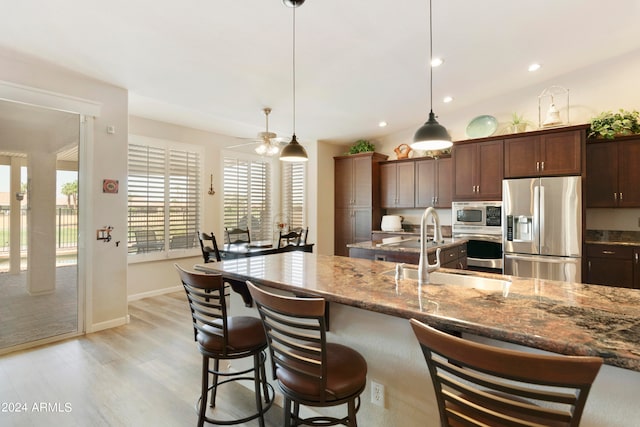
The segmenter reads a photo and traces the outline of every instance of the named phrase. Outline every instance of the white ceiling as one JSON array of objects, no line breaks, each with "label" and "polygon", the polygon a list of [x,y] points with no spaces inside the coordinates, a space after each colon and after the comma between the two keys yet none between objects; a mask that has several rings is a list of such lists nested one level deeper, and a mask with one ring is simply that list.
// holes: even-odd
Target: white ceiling
[{"label": "white ceiling", "polygon": [[[0,46],[22,52],[130,90],[130,114],[240,137],[252,137],[264,127],[263,107],[271,106],[270,129],[282,136],[292,133],[292,9],[285,7],[280,0],[135,0],[19,0],[2,0],[2,23],[0,27]],[[297,81],[296,132],[301,139],[351,142],[360,138],[374,138],[409,128],[416,128],[426,120],[429,103],[428,74],[428,0],[309,0],[296,11],[296,77]],[[440,116],[520,88],[535,85],[574,70],[640,49],[640,0],[618,0],[609,3],[598,0],[433,0],[433,56],[444,56],[445,64],[433,71],[434,109]],[[543,64],[537,73],[528,73],[527,66],[534,61]],[[454,102],[445,105],[441,101],[444,95],[454,96]],[[384,129],[376,127],[381,119],[390,124]]]}]

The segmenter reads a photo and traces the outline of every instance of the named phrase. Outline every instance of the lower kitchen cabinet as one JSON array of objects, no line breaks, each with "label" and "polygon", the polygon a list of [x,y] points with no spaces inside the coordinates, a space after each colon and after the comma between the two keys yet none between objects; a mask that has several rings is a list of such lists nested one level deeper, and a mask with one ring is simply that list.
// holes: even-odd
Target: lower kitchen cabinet
[{"label": "lower kitchen cabinet", "polygon": [[629,288],[639,288],[638,283],[640,280],[640,268],[638,265],[639,248],[626,245],[592,244],[586,244],[587,268],[586,283],[615,286]]},{"label": "lower kitchen cabinet", "polygon": [[[409,264],[418,265],[420,256],[419,251],[413,252],[358,248],[350,248],[349,253],[349,257]],[[466,243],[464,244],[445,248],[441,250],[440,259],[441,267],[455,269],[466,269],[467,265],[466,250]],[[428,254],[428,260],[429,264],[435,264],[435,251]]]}]

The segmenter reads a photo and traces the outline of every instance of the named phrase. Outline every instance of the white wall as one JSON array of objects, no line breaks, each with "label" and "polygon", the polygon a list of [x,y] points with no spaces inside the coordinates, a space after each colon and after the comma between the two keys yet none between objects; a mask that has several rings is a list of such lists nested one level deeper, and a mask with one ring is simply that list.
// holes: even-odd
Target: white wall
[{"label": "white wall", "polygon": [[[90,154],[87,163],[80,166],[90,172],[88,181],[81,184],[87,186],[81,193],[87,198],[80,204],[88,215],[80,237],[86,245],[83,249],[87,260],[86,279],[88,298],[86,329],[90,331],[125,323],[127,314],[126,287],[127,266],[126,261],[126,245],[116,246],[115,241],[126,241],[127,122],[128,108],[127,90],[94,80],[57,66],[2,48],[0,52],[0,81],[21,85],[101,103],[101,115],[95,119],[92,146],[87,150]],[[114,226],[113,239],[109,244],[95,240],[95,230],[107,225]],[[117,179],[122,185],[118,194],[103,194],[101,190],[103,178]],[[115,126],[116,134],[106,134],[107,125]]]}]

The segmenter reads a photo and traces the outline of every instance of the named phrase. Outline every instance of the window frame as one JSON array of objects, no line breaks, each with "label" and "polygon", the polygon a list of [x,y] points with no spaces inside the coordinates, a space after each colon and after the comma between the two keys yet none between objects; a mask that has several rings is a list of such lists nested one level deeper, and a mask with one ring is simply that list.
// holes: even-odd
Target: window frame
[{"label": "window frame", "polygon": [[[201,229],[203,220],[204,206],[204,198],[203,194],[204,182],[204,160],[205,152],[204,147],[194,144],[157,138],[143,136],[139,135],[129,134],[127,145],[127,164],[129,163],[129,144],[133,144],[144,145],[165,150],[165,192],[164,201],[165,205],[164,226],[165,231],[164,250],[142,253],[127,253],[128,264],[132,264],[152,261],[192,257],[201,255],[201,250],[197,241],[193,248],[170,249],[170,208],[171,204],[170,191],[170,187],[171,181],[169,171],[171,157],[169,155],[171,150],[193,153],[197,154],[198,172],[198,186],[197,190],[198,204],[197,216],[199,224],[196,225],[197,231]],[[127,184],[127,214],[129,211],[129,190]],[[127,218],[127,238],[126,243],[128,247],[129,229],[129,221]],[[129,170],[127,165],[127,179],[129,178]]]}]

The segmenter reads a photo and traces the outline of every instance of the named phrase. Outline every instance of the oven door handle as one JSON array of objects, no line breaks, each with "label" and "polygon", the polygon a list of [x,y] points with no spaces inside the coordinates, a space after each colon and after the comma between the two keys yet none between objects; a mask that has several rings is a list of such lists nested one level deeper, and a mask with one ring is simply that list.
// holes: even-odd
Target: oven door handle
[{"label": "oven door handle", "polygon": [[453,236],[454,238],[472,240],[476,240],[493,242],[502,243],[502,236],[500,235],[473,234],[460,234],[454,233]]}]

